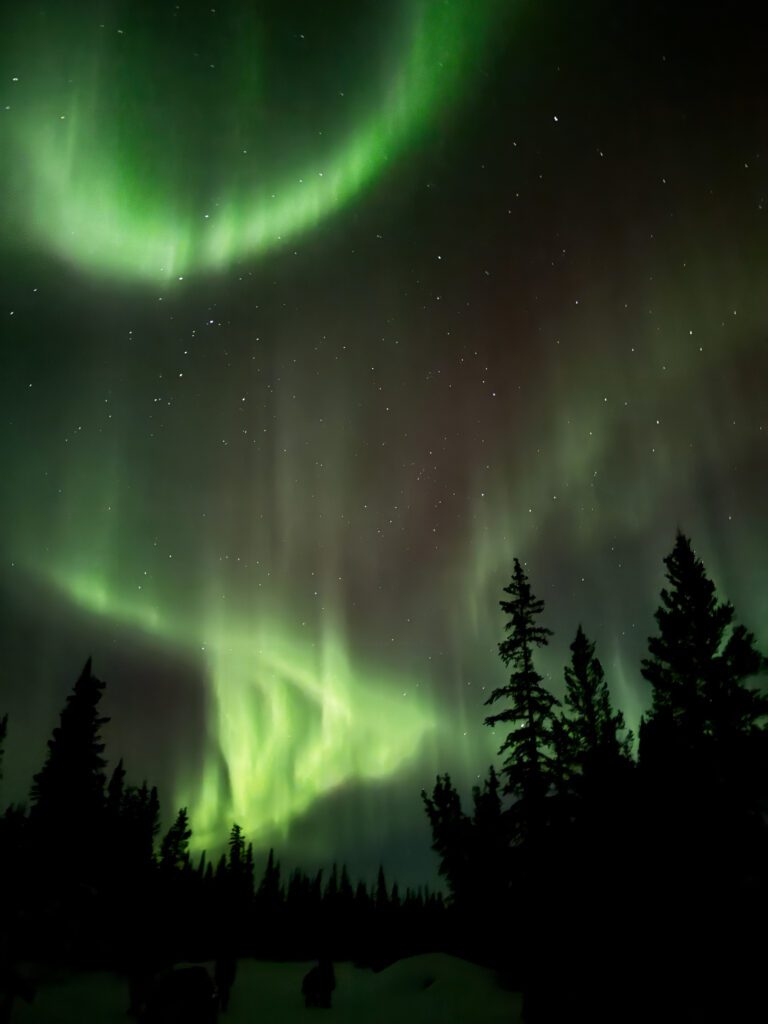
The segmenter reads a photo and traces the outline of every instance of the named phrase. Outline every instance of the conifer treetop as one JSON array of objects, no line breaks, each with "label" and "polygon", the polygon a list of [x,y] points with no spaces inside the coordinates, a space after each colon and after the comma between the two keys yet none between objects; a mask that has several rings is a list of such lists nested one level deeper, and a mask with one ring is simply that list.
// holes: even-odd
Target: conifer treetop
[{"label": "conifer treetop", "polygon": [[662,715],[674,722],[685,725],[692,733],[714,731],[716,721],[738,730],[750,728],[759,717],[766,714],[766,702],[758,693],[745,687],[743,681],[765,670],[765,660],[756,648],[754,635],[742,625],[734,624],[734,607],[729,601],[718,601],[714,582],[709,579],[702,560],[696,556],[689,537],[678,531],[673,551],[664,559],[668,584],[661,592],[661,602],[655,614],[659,634],[648,638],[649,656],[642,661],[641,673],[653,688],[652,719]]},{"label": "conifer treetop", "polygon": [[528,579],[519,560],[515,558],[511,582],[504,589],[511,599],[500,601],[500,607],[509,617],[505,625],[508,635],[499,645],[499,653],[503,662],[512,669],[508,683],[494,689],[485,702],[487,706],[503,699],[509,703],[503,710],[485,718],[485,724],[492,727],[500,723],[507,723],[512,727],[499,748],[499,755],[505,755],[501,771],[505,778],[504,792],[537,803],[544,799],[554,777],[555,760],[552,750],[554,743],[553,710],[560,705],[556,698],[541,685],[543,677],[536,670],[533,660],[534,649],[547,646],[552,631],[536,622],[544,607],[544,602],[533,595]]}]

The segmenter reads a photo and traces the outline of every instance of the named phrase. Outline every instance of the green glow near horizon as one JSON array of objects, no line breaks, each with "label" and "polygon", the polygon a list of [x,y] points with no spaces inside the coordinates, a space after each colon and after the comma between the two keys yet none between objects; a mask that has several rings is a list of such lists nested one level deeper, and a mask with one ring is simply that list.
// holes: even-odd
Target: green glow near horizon
[{"label": "green glow near horizon", "polygon": [[282,832],[318,798],[347,783],[389,778],[418,754],[428,734],[440,728],[438,716],[425,694],[410,686],[404,694],[402,677],[397,683],[352,665],[343,627],[328,614],[315,642],[261,618],[251,625],[241,617],[225,618],[213,611],[199,625],[161,614],[152,600],[126,600],[97,576],[63,574],[53,578],[58,589],[80,609],[159,638],[188,654],[199,650],[209,678],[208,746],[199,765],[174,793],[174,804],[191,807],[196,848],[219,844],[229,821],[240,821],[254,840]]},{"label": "green glow near horizon", "polygon": [[[250,144],[260,152],[256,173],[236,167],[240,150],[216,154],[227,182],[212,199],[205,199],[186,181],[188,169],[167,139],[143,138],[142,112],[127,104],[122,108],[119,82],[106,104],[101,96],[105,86],[99,64],[85,85],[77,76],[65,101],[47,94],[13,127],[11,136],[25,175],[20,191],[22,226],[36,245],[90,271],[125,278],[165,281],[193,273],[216,272],[246,258],[258,256],[312,228],[350,202],[410,143],[428,126],[435,113],[455,95],[489,28],[490,5],[427,1],[411,4],[402,55],[378,99],[324,151],[317,149],[317,136],[302,154],[281,160],[256,137]],[[95,63],[86,51],[70,64],[77,70]],[[197,124],[194,135],[204,137],[205,125]],[[267,147],[279,148],[279,140],[266,140]],[[132,100],[130,80],[123,86]],[[162,144],[173,151],[163,156]],[[279,173],[268,165],[278,161]]]}]

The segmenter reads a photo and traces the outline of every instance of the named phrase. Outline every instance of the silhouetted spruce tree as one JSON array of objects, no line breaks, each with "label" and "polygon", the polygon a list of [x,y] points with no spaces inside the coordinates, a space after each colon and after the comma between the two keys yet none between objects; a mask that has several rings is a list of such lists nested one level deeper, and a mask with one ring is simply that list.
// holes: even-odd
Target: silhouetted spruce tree
[{"label": "silhouetted spruce tree", "polygon": [[560,836],[563,843],[573,843],[569,855],[574,864],[579,857],[584,858],[579,869],[586,882],[588,874],[593,900],[596,886],[605,889],[614,869],[627,856],[622,846],[630,841],[628,834],[634,798],[631,734],[626,733],[623,714],[613,708],[602,666],[595,654],[595,647],[579,625],[571,647],[571,659],[564,671],[565,681],[564,712],[556,718],[556,744],[560,771],[559,796],[561,814],[558,823],[572,834]]},{"label": "silhouetted spruce tree", "polygon": [[126,859],[128,870],[136,874],[143,874],[155,864],[155,844],[159,829],[160,806],[157,786],[150,787],[145,779],[139,787],[130,786],[125,789],[122,802],[122,828],[126,852]]},{"label": "silhouetted spruce tree", "polygon": [[[664,968],[669,974],[660,983],[676,988],[681,1002],[700,987],[700,977],[708,977],[708,1011],[720,1001],[719,1017],[754,1019],[746,1014],[744,1000],[755,995],[761,970],[754,958],[753,934],[760,926],[766,898],[766,829],[760,805],[760,791],[765,795],[765,762],[761,761],[767,732],[760,726],[768,709],[764,695],[745,684],[765,666],[751,633],[735,622],[733,605],[718,600],[715,587],[687,537],[678,531],[672,552],[664,560],[667,581],[655,617],[659,632],[649,639],[649,656],[642,661],[642,675],[652,686],[652,706],[641,722],[639,760],[643,816],[641,827],[643,867],[639,925],[655,946],[659,975]],[[670,906],[675,905],[677,928],[668,928]]]},{"label": "silhouetted spruce tree", "polygon": [[246,894],[249,899],[254,895],[254,862],[253,845],[249,842],[246,848],[244,867],[244,889]]},{"label": "silhouetted spruce tree", "polygon": [[[121,757],[115,767],[109,780],[106,795],[105,813],[104,858],[110,887],[120,889],[124,887],[126,873],[130,871],[129,862],[131,851],[128,833],[128,817],[126,813],[125,792],[125,768]],[[119,916],[119,912],[114,912],[114,917]]]},{"label": "silhouetted spruce tree", "polygon": [[34,777],[31,793],[31,818],[41,843],[56,843],[59,864],[63,870],[70,870],[77,865],[78,872],[90,878],[102,852],[98,840],[103,823],[105,775],[104,745],[99,730],[109,720],[98,712],[105,684],[93,675],[90,657],[84,667],[60,715],[60,724],[53,731],[44,765]]},{"label": "silhouetted spruce tree", "polygon": [[249,902],[253,894],[253,857],[252,848],[246,845],[245,838],[241,826],[235,822],[231,828],[228,840],[228,853],[226,871],[230,896],[235,903],[244,902]]},{"label": "silhouetted spruce tree", "polygon": [[699,788],[711,768],[718,772],[717,782],[729,789],[749,785],[742,770],[744,752],[763,740],[758,734],[759,725],[768,713],[768,703],[764,694],[744,684],[764,669],[766,662],[755,646],[755,637],[742,625],[734,624],[733,604],[717,600],[715,585],[708,577],[702,561],[695,555],[689,539],[679,531],[672,551],[664,560],[668,585],[661,591],[661,603],[655,614],[659,634],[649,638],[649,657],[643,660],[641,672],[652,688],[652,707],[642,722],[640,758],[645,767],[670,779],[670,773],[688,784],[694,778]]},{"label": "silhouetted spruce tree", "polygon": [[311,916],[315,924],[319,920],[322,906],[323,886],[323,881],[324,869],[320,868],[315,875],[310,884],[308,894]]},{"label": "silhouetted spruce tree", "polygon": [[303,891],[304,896],[303,911],[303,937],[311,956],[317,955],[319,949],[327,947],[327,937],[322,922],[323,869],[321,867],[311,879],[307,879],[306,885]]},{"label": "silhouetted spruce tree", "polygon": [[488,775],[482,787],[478,786],[473,786],[473,823],[483,828],[486,823],[495,824],[501,815],[502,806],[500,792],[500,781],[493,765],[490,765]]},{"label": "silhouetted spruce tree", "polygon": [[162,840],[160,854],[160,866],[163,871],[168,872],[180,871],[187,867],[189,860],[188,847],[192,832],[189,826],[187,807],[179,809],[176,819]]},{"label": "silhouetted spruce tree", "polygon": [[372,943],[371,938],[374,931],[373,917],[374,913],[372,896],[364,880],[358,880],[354,893],[354,902],[352,916],[352,931],[356,937],[355,948],[352,954],[358,959],[364,959],[370,956]]},{"label": "silhouetted spruce tree", "polygon": [[125,778],[126,774],[122,757],[118,762],[110,778],[107,790],[107,810],[111,816],[117,818],[120,814],[122,810],[125,787]]},{"label": "silhouetted spruce tree", "polygon": [[754,635],[735,621],[732,603],[718,601],[715,587],[687,537],[679,531],[672,551],[664,560],[668,585],[661,591],[661,602],[655,614],[659,634],[649,638],[649,655],[642,663],[642,675],[652,686],[652,706],[641,722],[639,759],[648,813],[654,821],[648,840],[656,847],[655,862],[673,859],[681,876],[692,884],[693,874],[724,873],[729,862],[735,872],[744,873],[747,861],[760,861],[764,858],[765,834],[762,812],[766,795],[766,730],[764,726],[768,706],[765,694],[745,684],[765,668],[765,660],[756,647]]},{"label": "silhouetted spruce tree", "polygon": [[240,874],[244,868],[245,854],[245,842],[241,826],[235,822],[231,829],[228,841],[228,868],[231,874],[235,876]]},{"label": "silhouetted spruce tree", "polygon": [[341,872],[339,884],[339,905],[341,910],[347,914],[350,912],[352,904],[354,900],[354,892],[346,865],[343,864]]},{"label": "silhouetted spruce tree", "polygon": [[288,907],[295,913],[304,906],[308,898],[310,883],[305,873],[301,869],[297,868],[291,872],[289,879],[286,900]]},{"label": "silhouetted spruce tree", "polygon": [[485,718],[485,724],[494,727],[499,724],[509,725],[509,730],[498,752],[503,758],[501,773],[504,780],[504,793],[514,798],[507,813],[514,849],[515,873],[520,897],[516,904],[521,926],[500,945],[496,955],[510,963],[519,961],[525,980],[525,998],[530,1004],[531,992],[541,992],[550,983],[536,949],[544,940],[546,930],[545,921],[552,922],[556,915],[555,893],[552,887],[552,863],[555,855],[547,828],[550,823],[552,805],[549,799],[559,780],[558,764],[555,749],[556,738],[555,711],[560,702],[542,686],[542,677],[533,663],[536,650],[547,646],[551,631],[537,622],[545,604],[533,595],[528,579],[519,560],[515,558],[511,582],[503,589],[510,599],[500,601],[500,607],[508,617],[505,625],[506,637],[498,646],[501,659],[511,670],[508,684],[493,690],[485,705],[503,701],[508,705],[503,710]]},{"label": "silhouetted spruce tree", "polygon": [[495,688],[484,704],[490,705],[502,700],[509,702],[509,707],[484,719],[487,725],[507,724],[511,727],[498,752],[504,756],[502,774],[505,780],[504,792],[517,798],[512,814],[520,840],[539,842],[546,817],[545,802],[552,786],[557,780],[556,760],[553,751],[554,740],[553,715],[559,701],[542,686],[542,677],[534,666],[534,649],[547,646],[550,630],[538,624],[537,620],[543,610],[544,602],[533,596],[528,579],[519,561],[515,559],[511,582],[503,589],[511,598],[500,601],[501,608],[509,617],[504,629],[510,634],[498,645],[501,660],[512,669],[508,685]]},{"label": "silhouetted spruce tree", "polygon": [[290,874],[286,890],[284,919],[286,931],[286,945],[290,956],[296,956],[301,951],[306,951],[309,956],[316,955],[317,951],[308,949],[305,931],[307,911],[307,897],[309,889],[309,881],[304,872],[299,869],[293,869]]},{"label": "silhouetted spruce tree", "polygon": [[437,776],[431,797],[423,789],[421,794],[432,831],[432,848],[440,857],[439,874],[446,879],[453,903],[461,904],[471,900],[470,883],[470,855],[472,822],[462,809],[460,796],[452,783],[448,773]]},{"label": "silhouetted spruce tree", "polygon": [[270,848],[264,872],[256,890],[255,903],[255,911],[259,934],[258,940],[264,953],[269,956],[276,956],[283,949],[286,939],[283,916],[284,902],[280,863],[275,857],[274,849]]},{"label": "silhouetted spruce tree", "polygon": [[[619,895],[624,891],[629,862],[634,853],[635,823],[631,737],[625,733],[624,716],[613,708],[601,663],[595,655],[595,646],[579,626],[570,648],[571,660],[565,667],[564,711],[556,719],[556,743],[560,773],[555,824],[558,830],[555,842],[564,871],[553,884],[555,924],[566,954],[555,966],[565,1001],[557,1011],[551,1006],[550,1012],[581,1019],[589,1015],[597,1021],[611,1020],[622,997],[620,990],[627,982],[622,946],[616,932],[616,909]],[[591,937],[589,944],[583,942],[584,922],[589,922]],[[582,1003],[578,993],[589,993]]]},{"label": "silhouetted spruce tree", "polygon": [[334,958],[339,956],[339,950],[343,943],[344,935],[342,928],[343,923],[339,915],[339,885],[338,866],[334,861],[325,886],[322,898],[322,925],[328,952]]},{"label": "silhouetted spruce tree", "polygon": [[375,897],[375,908],[377,912],[385,912],[389,906],[389,895],[384,870],[381,864],[378,870]]},{"label": "silhouetted spruce tree", "polygon": [[390,895],[390,908],[392,912],[396,914],[401,909],[402,901],[400,896],[398,883],[394,881]]},{"label": "silhouetted spruce tree", "polygon": [[500,780],[492,764],[482,786],[473,786],[473,804],[470,871],[473,897],[479,905],[486,907],[491,899],[502,904],[508,895],[510,866],[510,841],[508,817],[503,812]]},{"label": "silhouetted spruce tree", "polygon": [[595,644],[588,639],[579,624],[575,638],[570,647],[571,660],[564,670],[566,688],[563,700],[565,712],[557,718],[562,729],[561,754],[566,774],[583,793],[584,785],[593,787],[627,766],[631,758],[631,735],[619,735],[626,730],[622,712],[614,710],[601,663],[595,655]]},{"label": "silhouetted spruce tree", "polygon": [[222,901],[226,898],[228,889],[228,878],[229,874],[226,854],[222,853],[217,863],[215,871],[215,879],[217,894]]},{"label": "silhouetted spruce tree", "polygon": [[203,850],[198,861],[196,872],[198,879],[202,880],[206,877],[207,861],[207,851]]},{"label": "silhouetted spruce tree", "polygon": [[370,951],[371,961],[374,967],[382,967],[388,960],[396,958],[392,956],[393,922],[390,894],[383,866],[381,864],[378,869],[373,901],[373,913],[371,919],[371,930]]},{"label": "silhouetted spruce tree", "polygon": [[354,915],[354,891],[346,865],[342,865],[339,880],[335,914],[338,954],[339,958],[349,958],[355,956],[359,951],[355,949],[355,937],[353,925]]},{"label": "silhouetted spruce tree", "polygon": [[275,858],[274,849],[270,848],[264,873],[258,887],[257,894],[257,901],[261,912],[267,914],[273,914],[279,911],[282,900],[280,863]]},{"label": "silhouetted spruce tree", "polygon": [[[187,807],[179,809],[173,823],[162,838],[157,859],[157,872],[153,873],[152,883],[153,909],[163,921],[163,940],[169,956],[175,958],[182,957],[182,950],[201,947],[201,922],[208,926],[209,906],[197,872],[191,869],[189,846],[192,833],[189,823]],[[208,934],[202,933],[202,941],[210,940],[210,930],[206,927]]]},{"label": "silhouetted spruce tree", "polygon": [[338,867],[334,861],[326,886],[323,898],[325,906],[330,913],[335,913],[338,897]]}]

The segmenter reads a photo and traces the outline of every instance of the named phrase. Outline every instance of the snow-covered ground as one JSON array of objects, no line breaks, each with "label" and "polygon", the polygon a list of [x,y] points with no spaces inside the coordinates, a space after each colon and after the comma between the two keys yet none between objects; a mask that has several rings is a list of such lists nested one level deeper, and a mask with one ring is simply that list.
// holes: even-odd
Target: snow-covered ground
[{"label": "snow-covered ground", "polygon": [[[519,1024],[521,996],[500,987],[492,971],[445,954],[431,954],[404,959],[377,973],[344,963],[334,965],[337,983],[331,1010],[304,1008],[300,984],[311,963],[274,963],[240,960],[228,1012],[219,1016],[220,1024],[288,1024],[327,1021],[332,1024]],[[115,975],[103,973],[76,976],[40,988],[32,1005],[16,1004],[12,1017],[13,1024],[127,1024],[127,984]]]}]

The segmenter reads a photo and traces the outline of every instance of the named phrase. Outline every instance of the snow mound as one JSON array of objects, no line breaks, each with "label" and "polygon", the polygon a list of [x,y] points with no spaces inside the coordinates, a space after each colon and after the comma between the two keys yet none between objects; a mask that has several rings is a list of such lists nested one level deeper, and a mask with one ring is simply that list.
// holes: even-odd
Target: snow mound
[{"label": "snow mound", "polygon": [[[335,963],[336,985],[331,1010],[304,1008],[300,982],[313,963],[275,963],[241,959],[228,1012],[219,1015],[220,1024],[351,1024],[516,1024],[520,1021],[521,995],[502,989],[492,971],[449,955],[437,953],[406,958],[377,973],[345,963]],[[13,1024],[129,1024],[127,982],[112,974],[97,973],[75,976],[41,987],[32,1005],[17,1004],[12,1014]]]}]

